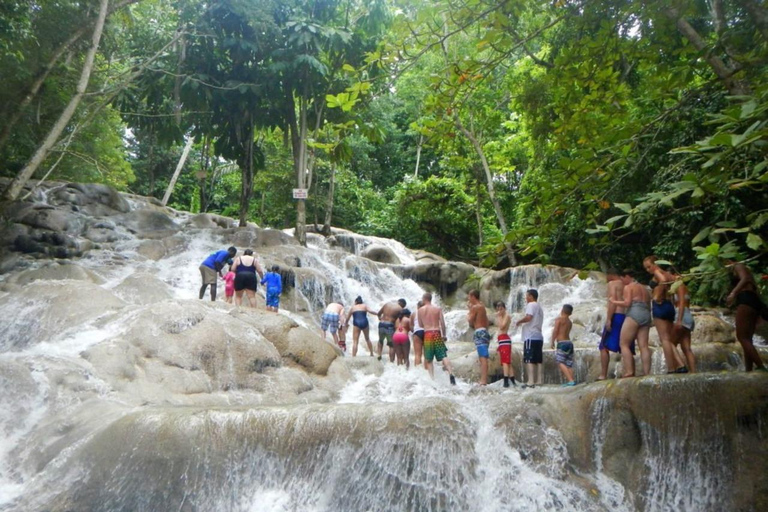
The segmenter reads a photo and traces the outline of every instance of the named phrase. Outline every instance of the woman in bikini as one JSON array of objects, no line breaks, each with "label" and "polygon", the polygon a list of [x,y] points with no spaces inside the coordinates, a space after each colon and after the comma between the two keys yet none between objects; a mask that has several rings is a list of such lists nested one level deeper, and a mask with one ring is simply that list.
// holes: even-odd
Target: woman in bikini
[{"label": "woman in bikini", "polygon": [[667,373],[687,373],[687,369],[674,345],[673,336],[673,330],[675,319],[675,307],[668,297],[669,287],[675,280],[675,275],[667,270],[662,269],[657,263],[658,258],[652,255],[644,258],[643,265],[645,269],[654,279],[652,308],[653,322],[661,341],[667,367]]}]

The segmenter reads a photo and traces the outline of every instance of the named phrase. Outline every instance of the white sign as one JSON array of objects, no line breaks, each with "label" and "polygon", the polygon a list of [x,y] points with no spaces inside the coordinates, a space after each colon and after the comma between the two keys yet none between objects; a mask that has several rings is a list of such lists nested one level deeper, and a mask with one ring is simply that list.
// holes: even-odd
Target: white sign
[{"label": "white sign", "polygon": [[308,189],[293,189],[293,198],[296,199],[307,199],[308,197]]}]

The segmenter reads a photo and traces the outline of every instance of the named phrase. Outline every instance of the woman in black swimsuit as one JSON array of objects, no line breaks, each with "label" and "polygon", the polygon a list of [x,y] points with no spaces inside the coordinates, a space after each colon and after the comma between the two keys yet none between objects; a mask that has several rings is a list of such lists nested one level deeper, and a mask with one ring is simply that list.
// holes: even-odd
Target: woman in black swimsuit
[{"label": "woman in black swimsuit", "polygon": [[754,367],[761,371],[768,371],[764,365],[759,353],[754,347],[752,339],[758,322],[761,316],[764,320],[768,320],[768,310],[757,292],[757,287],[753,275],[747,266],[741,263],[734,263],[732,267],[732,283],[734,287],[725,300],[729,306],[735,303],[736,309],[735,314],[736,336],[743,349],[745,362],[745,371],[750,372]]},{"label": "woman in black swimsuit", "polygon": [[[235,302],[238,307],[242,304],[243,293],[246,294],[250,306],[256,308],[256,302],[255,296],[258,284],[258,280],[262,278],[264,273],[262,268],[259,263],[253,255],[251,248],[244,251],[244,255],[236,258],[232,266],[235,273],[235,277],[234,284],[236,296]],[[258,272],[259,278],[255,277]]]},{"label": "woman in black swimsuit", "polygon": [[371,356],[373,356],[373,348],[369,334],[369,324],[367,314],[377,314],[377,312],[369,309],[363,302],[362,296],[358,296],[355,300],[355,304],[350,309],[347,316],[346,326],[351,318],[353,322],[353,341],[352,356],[355,357],[357,353],[359,338],[362,330]]}]

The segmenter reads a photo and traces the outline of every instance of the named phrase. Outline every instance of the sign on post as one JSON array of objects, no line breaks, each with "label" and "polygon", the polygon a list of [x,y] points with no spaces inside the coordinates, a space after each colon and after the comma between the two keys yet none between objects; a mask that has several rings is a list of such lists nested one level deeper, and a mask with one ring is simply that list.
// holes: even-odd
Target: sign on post
[{"label": "sign on post", "polygon": [[293,189],[293,198],[296,199],[307,199],[308,197],[308,189],[302,189],[298,188],[300,189]]}]

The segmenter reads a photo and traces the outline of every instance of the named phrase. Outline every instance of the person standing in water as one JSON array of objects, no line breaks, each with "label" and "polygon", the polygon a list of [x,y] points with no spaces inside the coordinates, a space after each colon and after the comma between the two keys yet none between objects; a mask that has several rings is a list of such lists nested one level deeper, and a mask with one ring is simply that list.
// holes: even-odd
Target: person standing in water
[{"label": "person standing in water", "polygon": [[330,331],[335,345],[339,346],[339,338],[337,333],[340,322],[344,316],[344,305],[340,302],[333,302],[327,305],[321,318],[321,329],[324,342],[326,339],[326,332]]},{"label": "person standing in water", "polygon": [[692,373],[696,373],[696,363],[695,356],[692,350],[692,333],[695,327],[695,322],[690,307],[690,292],[681,276],[675,275],[676,282],[672,285],[673,295],[675,298],[675,315],[672,333],[672,340],[675,345],[680,344],[682,350],[687,362],[687,366],[686,370]]},{"label": "person standing in water", "polygon": [[689,371],[681,359],[673,341],[673,326],[675,319],[675,306],[669,299],[670,286],[675,280],[675,276],[667,270],[663,269],[657,264],[658,258],[652,255],[643,259],[643,265],[645,269],[653,278],[656,285],[653,289],[652,298],[652,310],[653,322],[661,341],[667,367],[667,373],[686,373]]},{"label": "person standing in water", "polygon": [[422,300],[418,301],[416,310],[411,315],[411,322],[413,333],[413,341],[414,365],[417,366],[422,365],[424,331],[418,320],[418,311],[423,305]]},{"label": "person standing in water", "polygon": [[406,310],[402,310],[399,315],[395,323],[395,327],[396,331],[392,338],[397,361],[397,365],[405,365],[407,370],[409,367],[408,348],[409,342],[409,337],[408,333],[411,329],[410,320],[410,312]]},{"label": "person standing in water", "polygon": [[487,385],[489,360],[489,345],[491,337],[488,331],[489,323],[485,306],[480,300],[480,295],[478,290],[474,289],[469,291],[469,304],[468,321],[470,328],[475,329],[473,340],[475,344],[480,364],[481,373],[479,385],[483,386]]},{"label": "person standing in water", "polygon": [[236,258],[233,264],[234,271],[236,275],[235,280],[235,302],[237,306],[241,306],[244,292],[245,293],[250,306],[256,308],[256,293],[258,284],[257,273],[260,279],[265,273],[253,253],[252,249],[246,249],[243,255]]},{"label": "person standing in water", "polygon": [[612,300],[623,301],[623,294],[624,284],[617,270],[612,268],[608,270],[606,275],[608,283],[608,288],[607,292],[608,298],[606,317],[606,322],[599,346],[601,361],[601,372],[598,381],[606,379],[610,360],[610,352],[618,353],[621,351],[620,344],[620,337],[621,331],[625,318],[625,308],[614,303]]},{"label": "person standing in water", "polygon": [[235,292],[234,284],[235,274],[232,270],[232,264],[230,263],[229,269],[227,273],[224,277],[225,285],[225,302],[231,304],[233,303]]},{"label": "person standing in water", "polygon": [[282,291],[282,279],[279,270],[279,266],[275,265],[271,269],[271,271],[266,273],[262,279],[261,284],[266,286],[266,305],[268,311],[278,312],[279,306],[280,295]]},{"label": "person standing in water", "polygon": [[210,285],[211,289],[210,293],[211,297],[211,301],[215,301],[217,292],[217,278],[221,276],[221,272],[224,267],[225,263],[235,257],[237,250],[233,245],[226,250],[221,250],[211,254],[203,261],[199,268],[202,279],[202,285],[199,292],[199,297],[201,301],[205,294],[206,288]]},{"label": "person standing in water", "polygon": [[355,297],[354,305],[351,306],[346,316],[346,326],[352,319],[353,327],[353,341],[352,356],[356,358],[358,347],[359,338],[362,331],[370,354],[373,358],[374,353],[372,344],[370,340],[368,314],[376,315],[378,313],[370,309],[364,304],[362,296]]},{"label": "person standing in water", "polygon": [[524,360],[527,372],[527,383],[523,385],[524,388],[529,387],[533,388],[536,385],[541,385],[543,381],[543,377],[541,368],[543,360],[543,335],[542,331],[543,323],[543,310],[537,301],[538,297],[538,291],[534,289],[529,289],[525,296],[527,304],[525,310],[525,316],[515,324],[522,327],[522,338],[524,341]]},{"label": "person standing in water", "polygon": [[563,386],[575,386],[575,381],[572,369],[574,358],[574,348],[573,344],[570,340],[570,333],[572,326],[572,322],[569,318],[573,311],[573,307],[568,304],[564,304],[560,314],[555,321],[551,338],[551,348],[556,349],[555,358],[562,373],[566,380]]},{"label": "person standing in water", "polygon": [[762,319],[768,322],[768,309],[760,297],[755,280],[749,268],[742,263],[733,262],[731,267],[732,277],[732,290],[726,298],[727,306],[735,305],[735,314],[736,336],[743,349],[745,369],[748,373],[755,368],[760,371],[768,371],[753,343],[753,338],[758,322]]},{"label": "person standing in water", "polygon": [[417,311],[421,326],[424,330],[424,366],[434,378],[434,370],[433,361],[442,362],[443,367],[449,374],[450,383],[455,386],[456,380],[452,373],[451,365],[447,355],[447,348],[445,344],[444,337],[446,330],[444,317],[442,309],[436,306],[432,305],[432,294],[426,291],[422,298],[423,306]]},{"label": "person standing in water", "polygon": [[406,301],[401,298],[396,302],[388,302],[383,305],[377,314],[379,318],[379,325],[378,360],[381,360],[383,347],[385,341],[388,347],[390,363],[395,361],[395,355],[392,337],[395,331],[395,322],[398,318],[402,310],[406,305]]},{"label": "person standing in water", "polygon": [[503,372],[504,380],[503,385],[505,388],[510,386],[511,381],[512,386],[516,386],[514,371],[511,358],[512,352],[511,339],[508,333],[512,318],[508,313],[504,301],[498,301],[494,304],[496,311],[496,324],[498,327],[498,333],[497,338],[499,346],[498,351]]},{"label": "person standing in water", "polygon": [[632,270],[623,270],[621,279],[624,283],[623,300],[611,299],[614,304],[626,308],[626,317],[621,332],[620,342],[624,374],[622,378],[635,377],[635,368],[632,345],[636,338],[640,349],[644,375],[649,375],[651,370],[651,355],[648,343],[651,323],[651,314],[649,305],[651,298],[647,288],[636,281]]}]

